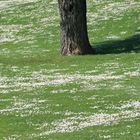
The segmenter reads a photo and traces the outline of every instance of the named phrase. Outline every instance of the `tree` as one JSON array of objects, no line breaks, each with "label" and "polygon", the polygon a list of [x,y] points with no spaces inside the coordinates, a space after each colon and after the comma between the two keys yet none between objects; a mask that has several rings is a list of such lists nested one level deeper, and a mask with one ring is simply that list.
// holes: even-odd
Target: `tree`
[{"label": "tree", "polygon": [[64,55],[75,55],[86,54],[90,54],[94,52],[89,42],[87,30],[87,26],[86,11],[86,0],[58,0],[60,16],[61,37],[61,54]]}]

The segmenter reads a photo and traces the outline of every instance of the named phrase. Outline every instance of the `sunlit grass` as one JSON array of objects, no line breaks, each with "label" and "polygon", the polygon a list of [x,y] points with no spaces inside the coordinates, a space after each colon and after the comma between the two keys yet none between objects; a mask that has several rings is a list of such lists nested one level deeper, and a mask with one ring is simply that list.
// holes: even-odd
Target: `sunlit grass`
[{"label": "sunlit grass", "polygon": [[0,13],[0,102],[0,139],[19,139],[24,140],[33,139],[74,140],[91,140],[95,139],[98,140],[102,139],[121,140],[135,140],[139,139],[140,135],[139,123],[140,111],[140,62],[139,47],[140,49],[139,38],[140,22],[139,18],[140,14],[140,2],[136,0],[118,1],[113,0],[109,1],[92,1],[88,0],[88,31],[91,44],[98,50],[98,55],[74,56],[64,57],[60,55],[59,30],[59,16],[58,12],[57,1],[47,0],[48,1],[40,0],[25,1],[15,0],[16,2],[10,3],[10,1],[0,1]]}]

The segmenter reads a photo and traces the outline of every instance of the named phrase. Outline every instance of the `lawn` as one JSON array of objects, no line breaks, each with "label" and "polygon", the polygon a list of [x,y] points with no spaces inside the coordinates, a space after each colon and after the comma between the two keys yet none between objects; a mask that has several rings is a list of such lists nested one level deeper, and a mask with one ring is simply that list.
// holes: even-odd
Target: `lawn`
[{"label": "lawn", "polygon": [[140,140],[140,49],[140,4],[139,0],[88,0],[87,5],[88,29],[90,41],[92,45],[96,50],[97,54],[93,55],[75,56],[70,56],[66,57],[60,55],[59,26],[59,17],[57,0],[13,0],[12,2],[9,0],[0,1],[0,139],[3,140],[91,140]]}]

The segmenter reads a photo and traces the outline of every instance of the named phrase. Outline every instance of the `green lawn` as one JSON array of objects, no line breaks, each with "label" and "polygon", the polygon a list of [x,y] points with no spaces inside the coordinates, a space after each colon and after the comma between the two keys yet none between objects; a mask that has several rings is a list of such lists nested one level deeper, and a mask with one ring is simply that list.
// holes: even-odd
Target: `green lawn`
[{"label": "green lawn", "polygon": [[97,55],[73,56],[65,57],[60,55],[59,48],[60,48],[59,35],[59,17],[57,4],[57,0],[15,0],[12,2],[9,0],[0,1],[0,140],[39,140],[43,139],[48,140],[118,140],[140,140],[140,49],[140,4],[139,0],[88,0],[88,27],[90,42],[96,49]]}]

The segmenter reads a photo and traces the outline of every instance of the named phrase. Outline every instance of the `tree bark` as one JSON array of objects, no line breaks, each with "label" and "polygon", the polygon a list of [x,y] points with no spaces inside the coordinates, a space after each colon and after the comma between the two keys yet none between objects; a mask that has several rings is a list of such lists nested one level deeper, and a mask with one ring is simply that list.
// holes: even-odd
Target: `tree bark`
[{"label": "tree bark", "polygon": [[85,54],[89,54],[93,53],[93,50],[89,42],[87,30],[87,26],[86,11],[86,0],[58,0],[60,15],[60,19],[61,19],[60,23],[61,31],[61,54],[64,55],[76,55]]}]

